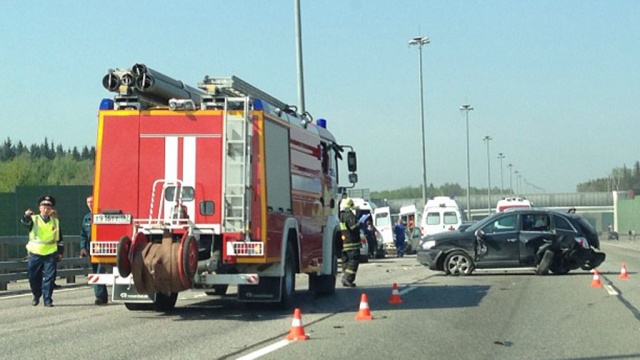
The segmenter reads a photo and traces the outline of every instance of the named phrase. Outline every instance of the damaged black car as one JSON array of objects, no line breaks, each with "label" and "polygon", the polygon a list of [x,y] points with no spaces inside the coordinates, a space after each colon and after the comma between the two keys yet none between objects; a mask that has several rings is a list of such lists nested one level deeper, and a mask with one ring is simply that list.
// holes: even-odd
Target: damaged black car
[{"label": "damaged black car", "polygon": [[417,250],[417,261],[433,270],[443,271],[448,275],[469,275],[476,269],[517,268],[529,268],[541,276],[550,273],[565,274],[575,269],[590,270],[596,268],[605,261],[605,254],[599,251],[600,244],[597,233],[588,221],[579,215],[540,208],[528,208],[526,209],[514,209],[494,214],[460,231],[440,233],[423,238]]}]

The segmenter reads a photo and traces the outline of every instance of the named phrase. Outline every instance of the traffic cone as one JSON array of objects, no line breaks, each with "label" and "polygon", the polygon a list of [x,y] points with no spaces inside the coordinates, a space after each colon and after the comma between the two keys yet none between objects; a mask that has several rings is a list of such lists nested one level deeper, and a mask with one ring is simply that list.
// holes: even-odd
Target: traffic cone
[{"label": "traffic cone", "polygon": [[372,320],[373,318],[369,308],[367,295],[363,293],[361,297],[360,305],[359,306],[359,310],[355,318],[357,320]]},{"label": "traffic cone", "polygon": [[593,279],[590,286],[593,288],[598,288],[602,287],[602,284],[599,276],[599,272],[595,268],[594,271]]},{"label": "traffic cone", "polygon": [[625,263],[622,263],[621,269],[619,277],[621,279],[628,279],[628,275],[626,265]]},{"label": "traffic cone", "polygon": [[290,332],[285,339],[290,341],[294,340],[298,340],[300,341],[309,339],[309,335],[306,335],[302,324],[301,316],[301,312],[299,308],[295,308],[291,327]]},{"label": "traffic cone", "polygon": [[402,300],[399,293],[397,283],[394,283],[393,286],[391,296],[389,302],[389,304],[402,304]]}]

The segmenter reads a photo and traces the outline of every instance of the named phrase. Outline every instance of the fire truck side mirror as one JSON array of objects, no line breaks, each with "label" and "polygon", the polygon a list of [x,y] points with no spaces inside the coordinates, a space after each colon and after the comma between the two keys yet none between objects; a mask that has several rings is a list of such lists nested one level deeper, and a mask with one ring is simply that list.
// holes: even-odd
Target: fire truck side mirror
[{"label": "fire truck side mirror", "polygon": [[358,177],[356,173],[352,173],[348,175],[349,182],[353,184],[356,184],[358,181]]},{"label": "fire truck side mirror", "polygon": [[347,159],[348,167],[349,172],[356,172],[357,170],[357,164],[356,153],[353,151],[349,151],[347,155]]}]

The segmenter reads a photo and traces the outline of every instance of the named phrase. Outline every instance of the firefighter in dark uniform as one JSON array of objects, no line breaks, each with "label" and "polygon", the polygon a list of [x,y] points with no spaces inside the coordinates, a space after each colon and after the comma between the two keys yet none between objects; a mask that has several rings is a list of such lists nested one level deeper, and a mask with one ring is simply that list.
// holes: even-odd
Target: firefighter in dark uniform
[{"label": "firefighter in dark uniform", "polygon": [[343,208],[341,209],[339,217],[342,243],[342,255],[343,271],[342,284],[346,287],[355,287],[355,279],[359,264],[360,246],[360,225],[355,213],[356,211],[353,200],[350,197],[342,201]]}]

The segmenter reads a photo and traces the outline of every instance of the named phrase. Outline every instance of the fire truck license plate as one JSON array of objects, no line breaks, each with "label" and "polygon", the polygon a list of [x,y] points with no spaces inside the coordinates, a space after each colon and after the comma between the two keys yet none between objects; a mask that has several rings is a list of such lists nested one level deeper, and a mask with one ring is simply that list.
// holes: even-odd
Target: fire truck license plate
[{"label": "fire truck license plate", "polygon": [[93,224],[130,224],[132,218],[131,214],[93,214]]}]

